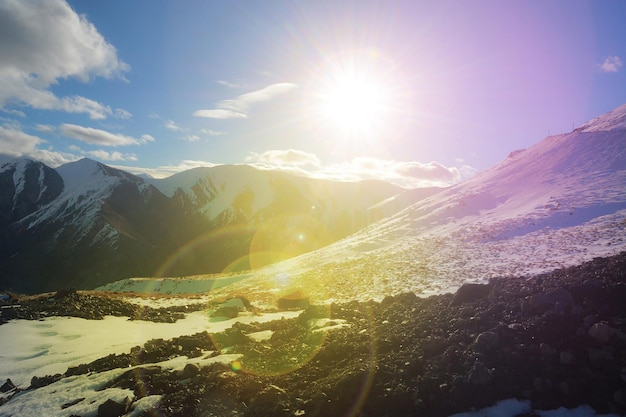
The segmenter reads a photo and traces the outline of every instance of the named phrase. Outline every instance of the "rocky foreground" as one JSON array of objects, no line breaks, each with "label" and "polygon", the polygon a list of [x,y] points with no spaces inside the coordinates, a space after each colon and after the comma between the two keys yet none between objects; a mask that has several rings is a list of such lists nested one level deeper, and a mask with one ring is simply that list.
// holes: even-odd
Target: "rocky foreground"
[{"label": "rocky foreground", "polygon": [[[442,416],[492,405],[501,399],[514,398],[531,401],[532,409],[541,410],[590,404],[598,413],[626,414],[626,253],[538,276],[494,279],[488,285],[466,284],[455,293],[420,299],[411,293],[388,297],[379,302],[353,302],[324,306],[308,305],[298,318],[250,325],[239,324],[220,334],[199,333],[170,340],[153,340],[125,354],[107,356],[94,362],[68,369],[65,374],[34,378],[29,389],[35,389],[73,375],[136,366],[106,386],[134,389],[134,396],[123,403],[108,401],[99,406],[99,417],[121,416],[131,411],[135,402],[148,395],[163,395],[156,409],[144,412],[141,416]],[[169,311],[142,308],[140,318],[136,306],[107,297],[72,292],[27,300],[5,300],[0,322],[18,317],[35,319],[49,315],[73,315],[96,319],[112,313],[133,318],[170,321],[199,306],[184,307]],[[239,353],[241,358],[227,365],[216,364],[205,367],[190,364],[177,373],[155,364],[180,355],[197,358],[221,353]],[[247,302],[241,307],[263,314]],[[0,390],[15,390],[7,380]],[[220,313],[237,314],[230,306]]]}]

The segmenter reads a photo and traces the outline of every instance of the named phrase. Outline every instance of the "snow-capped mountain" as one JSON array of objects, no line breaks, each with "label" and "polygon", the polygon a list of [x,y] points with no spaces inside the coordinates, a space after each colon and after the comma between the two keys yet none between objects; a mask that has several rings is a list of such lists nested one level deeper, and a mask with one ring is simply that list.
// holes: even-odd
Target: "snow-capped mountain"
[{"label": "snow-capped mountain", "polygon": [[[263,231],[255,241],[259,251],[281,252],[275,256],[256,258],[257,262],[267,263],[320,247],[357,230],[371,221],[373,215],[367,211],[369,207],[401,191],[398,187],[383,182],[343,183],[307,179],[279,172],[261,171],[248,166],[220,166],[190,170],[162,180],[142,178],[88,159],[72,162],[54,170],[39,162],[19,158],[0,164],[0,232],[0,287],[31,292],[69,287],[86,288],[131,276],[150,276],[163,273],[176,275],[219,272],[229,265],[231,269],[248,268],[251,241]],[[280,241],[290,250],[263,247],[265,241]],[[164,269],[163,264],[174,255],[175,259]],[[314,241],[306,235],[317,235]]]}]

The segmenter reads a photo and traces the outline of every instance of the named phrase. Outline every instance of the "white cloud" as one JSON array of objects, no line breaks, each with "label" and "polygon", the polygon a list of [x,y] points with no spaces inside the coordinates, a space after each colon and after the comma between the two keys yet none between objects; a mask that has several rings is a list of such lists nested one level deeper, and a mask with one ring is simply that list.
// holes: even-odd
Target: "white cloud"
[{"label": "white cloud", "polygon": [[35,127],[36,130],[41,132],[50,133],[54,132],[56,128],[54,126],[45,124],[37,124]]},{"label": "white cloud", "polygon": [[131,118],[132,118],[132,113],[126,110],[117,108],[119,109],[116,109],[114,114],[116,118],[127,120]]},{"label": "white cloud", "polygon": [[92,119],[102,119],[114,113],[109,107],[90,99],[78,96],[66,97],[57,97],[48,88],[66,78],[74,78],[86,82],[95,77],[114,78],[123,78],[123,73],[129,70],[129,66],[118,58],[116,49],[106,41],[93,25],[83,16],[78,15],[64,0],[36,0],[27,2],[19,1],[0,2],[0,51],[0,109],[8,104],[18,103],[38,109],[67,111],[73,113],[88,113]]},{"label": "white cloud", "polygon": [[194,134],[189,134],[178,138],[181,140],[187,141],[190,142],[196,142],[200,140],[200,137]]},{"label": "white cloud", "polygon": [[0,126],[0,153],[16,156],[23,156],[32,153],[38,145],[42,144],[44,140],[36,136],[30,135],[23,132],[16,126],[12,125]]},{"label": "white cloud", "polygon": [[286,171],[305,176],[341,181],[355,181],[373,179],[382,180],[408,188],[414,188],[451,185],[460,181],[463,177],[462,173],[476,172],[466,165],[461,168],[447,167],[437,162],[424,163],[413,161],[407,162],[381,159],[369,157],[360,157],[347,162],[328,164],[323,164],[316,155],[301,151],[291,149],[289,150],[272,150],[260,154],[252,153],[246,158],[246,162],[261,169],[276,169]]},{"label": "white cloud", "polygon": [[171,120],[167,120],[164,125],[168,130],[175,131],[183,131],[184,129]]},{"label": "white cloud", "polygon": [[256,153],[252,153],[244,160],[249,163],[271,167],[297,167],[304,168],[308,167],[315,168],[319,168],[321,165],[319,158],[314,154],[302,151],[291,149],[286,150],[270,150],[260,154]]},{"label": "white cloud", "polygon": [[230,110],[222,109],[214,109],[212,110],[198,110],[193,113],[193,116],[198,117],[210,118],[217,119],[224,119],[245,118],[249,117],[243,113]]},{"label": "white cloud", "polygon": [[608,56],[600,66],[600,70],[603,72],[618,72],[621,68],[623,65],[623,63],[619,56]]},{"label": "white cloud", "polygon": [[78,159],[75,155],[53,151],[52,149],[39,149],[38,147],[46,142],[39,137],[27,134],[20,129],[19,125],[13,124],[6,125],[0,125],[0,154],[4,154],[16,157],[27,157],[38,160],[50,166],[55,167],[74,160]]},{"label": "white cloud", "polygon": [[234,89],[241,88],[242,86],[236,83],[229,82],[224,80],[217,80],[216,82],[221,85]]},{"label": "white cloud", "polygon": [[64,124],[60,126],[61,132],[66,136],[92,145],[107,146],[119,146],[136,145],[144,143],[154,140],[150,135],[144,135],[139,139],[120,134],[117,134],[98,129],[71,124]]},{"label": "white cloud", "polygon": [[218,102],[215,109],[203,110],[198,110],[193,113],[193,116],[220,119],[247,118],[250,107],[254,104],[271,100],[275,97],[286,93],[298,87],[292,83],[276,83],[255,91],[241,95],[233,99],[225,100]]},{"label": "white cloud", "polygon": [[104,150],[95,150],[83,152],[84,155],[88,155],[96,158],[101,160],[110,161],[137,161],[137,158],[135,154],[124,154],[118,151],[109,152]]},{"label": "white cloud", "polygon": [[198,131],[202,134],[210,136],[219,136],[224,135],[224,132],[219,131],[215,131],[211,129],[201,129]]}]

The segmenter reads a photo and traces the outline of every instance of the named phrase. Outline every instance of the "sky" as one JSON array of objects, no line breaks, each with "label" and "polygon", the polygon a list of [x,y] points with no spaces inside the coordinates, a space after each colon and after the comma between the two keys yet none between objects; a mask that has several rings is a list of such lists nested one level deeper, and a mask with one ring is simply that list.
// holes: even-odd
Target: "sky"
[{"label": "sky", "polygon": [[243,163],[316,177],[349,180],[377,178],[410,187],[454,184],[498,163],[512,151],[531,146],[547,136],[567,132],[593,118],[626,103],[626,2],[620,0],[588,1],[577,0],[529,1],[486,0],[398,1],[274,1],[165,1],[111,0],[104,2],[52,0],[0,0],[0,154],[38,159],[53,167],[85,157],[133,172],[162,177],[193,167]]}]

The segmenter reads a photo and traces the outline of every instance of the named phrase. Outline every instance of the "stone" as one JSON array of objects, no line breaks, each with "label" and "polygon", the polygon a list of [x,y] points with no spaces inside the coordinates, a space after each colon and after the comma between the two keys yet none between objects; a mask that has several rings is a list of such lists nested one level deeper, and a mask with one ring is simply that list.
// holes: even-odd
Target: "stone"
[{"label": "stone", "polygon": [[310,305],[310,300],[308,296],[301,290],[296,290],[284,296],[280,297],[277,301],[277,305],[279,309],[289,310],[293,310],[304,309]]},{"label": "stone", "polygon": [[450,305],[458,305],[479,300],[488,297],[492,289],[492,285],[488,284],[465,283],[458,289],[453,298]]},{"label": "stone", "polygon": [[129,411],[131,402],[127,396],[121,403],[119,403],[113,400],[109,399],[102,404],[98,408],[98,417],[121,417]]},{"label": "stone", "polygon": [[561,351],[559,355],[559,360],[562,365],[571,365],[574,361],[574,356],[571,352],[565,351]]},{"label": "stone", "polygon": [[474,347],[476,351],[483,352],[488,352],[498,348],[500,344],[500,338],[498,333],[488,331],[482,333],[477,336],[474,342]]},{"label": "stone", "polygon": [[16,387],[12,381],[10,380],[12,379],[7,379],[5,383],[1,386],[0,387],[0,392],[5,393],[10,391],[16,388]]},{"label": "stone", "polygon": [[601,322],[593,324],[587,334],[596,342],[602,344],[609,343],[608,342],[615,331],[616,330],[608,325],[608,324]]},{"label": "stone", "polygon": [[188,363],[184,368],[182,372],[182,378],[185,379],[191,378],[197,375],[200,371],[200,367],[196,364]]}]

